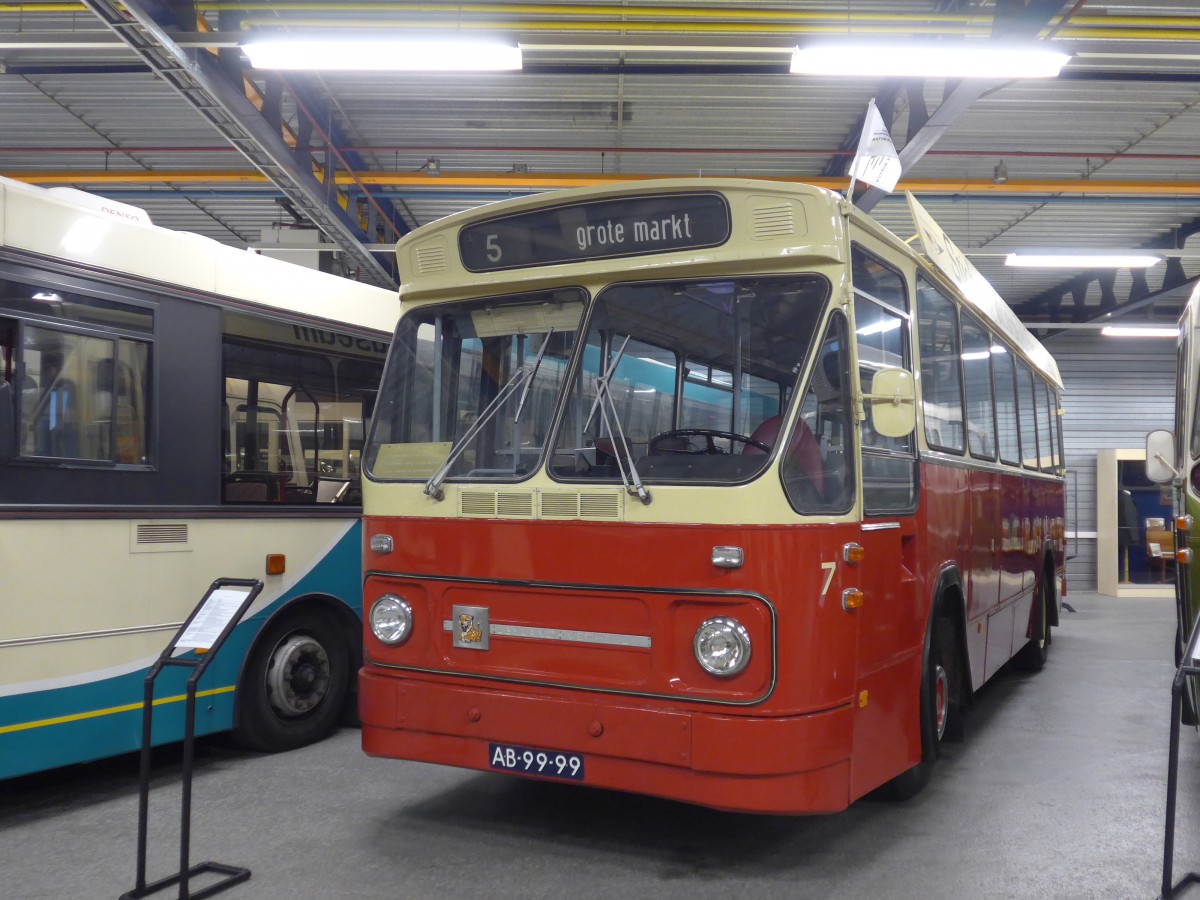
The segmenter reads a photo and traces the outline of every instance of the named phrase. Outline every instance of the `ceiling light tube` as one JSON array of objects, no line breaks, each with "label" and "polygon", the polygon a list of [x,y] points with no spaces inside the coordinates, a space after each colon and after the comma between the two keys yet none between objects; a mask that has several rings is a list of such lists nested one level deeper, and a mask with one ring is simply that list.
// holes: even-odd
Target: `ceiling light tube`
[{"label": "ceiling light tube", "polygon": [[1143,326],[1129,325],[1125,326],[1109,325],[1101,329],[1101,335],[1113,337],[1152,337],[1171,338],[1178,337],[1179,332],[1176,326]]},{"label": "ceiling light tube", "polygon": [[390,39],[371,38],[349,39],[279,37],[256,39],[244,43],[241,48],[254,68],[267,69],[345,70],[364,71],[512,71],[522,69],[522,54],[519,47],[489,41]]},{"label": "ceiling light tube", "polygon": [[1147,268],[1162,262],[1162,257],[1148,253],[1069,251],[1022,251],[1009,253],[1004,261],[1006,265],[1012,267],[1040,268]]},{"label": "ceiling light tube", "polygon": [[899,42],[862,44],[846,42],[797,47],[793,54],[791,69],[792,74],[883,77],[1004,78],[1054,78],[1070,58],[1068,54],[1046,49],[992,45],[975,41],[952,44]]}]

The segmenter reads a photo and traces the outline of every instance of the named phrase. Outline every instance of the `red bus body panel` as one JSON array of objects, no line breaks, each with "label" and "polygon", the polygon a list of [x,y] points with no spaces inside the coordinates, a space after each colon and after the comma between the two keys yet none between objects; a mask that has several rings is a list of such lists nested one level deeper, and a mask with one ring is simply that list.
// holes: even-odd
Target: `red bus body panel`
[{"label": "red bus body panel", "polygon": [[[386,557],[365,548],[365,613],[382,593],[399,594],[414,608],[413,634],[398,648],[382,644],[366,625],[359,697],[363,748],[372,754],[487,770],[492,742],[580,754],[585,762],[585,784],[666,797],[722,809],[776,813],[836,812],[921,760],[919,700],[924,643],[937,586],[959,585],[975,688],[1029,636],[1034,585],[1051,533],[1061,536],[1062,483],[958,466],[923,464],[918,514],[860,522],[730,526],[367,517],[363,537],[390,533],[397,549]],[[752,653],[747,669],[731,679],[709,675],[695,661],[692,639],[702,621],[722,614],[738,619],[750,633]],[[453,606],[487,607],[491,623],[551,630],[534,637],[492,635],[486,651],[453,646]],[[746,562],[738,569],[715,568],[711,560],[713,546],[741,546]],[[571,640],[578,633],[622,636],[626,643],[608,644]],[[845,563],[842,548],[853,541],[866,549],[862,563]],[[845,610],[842,597],[848,588],[863,591],[863,606]],[[1053,542],[1054,569],[1062,570],[1062,544]],[[976,643],[988,656],[976,661]]]}]

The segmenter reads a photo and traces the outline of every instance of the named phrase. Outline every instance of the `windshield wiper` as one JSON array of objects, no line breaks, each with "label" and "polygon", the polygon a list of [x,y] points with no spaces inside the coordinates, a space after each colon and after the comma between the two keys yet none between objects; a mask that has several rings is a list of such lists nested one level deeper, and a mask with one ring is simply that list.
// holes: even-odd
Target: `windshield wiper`
[{"label": "windshield wiper", "polygon": [[[615,401],[611,395],[610,382],[630,340],[628,335],[605,372],[596,378],[597,396],[588,417],[589,422],[598,408],[606,431],[620,442],[614,444],[614,457],[624,488],[628,493],[637,495],[643,504],[650,504],[653,500],[651,494],[645,487],[634,465]],[[629,463],[629,473],[626,475],[625,462]],[[606,410],[605,399],[608,405]]]},{"label": "windshield wiper", "polygon": [[514,426],[519,419],[533,382],[549,344],[549,340],[554,331],[550,329],[545,338],[532,366],[528,369],[523,365],[518,368],[464,434],[460,441],[452,450],[442,465],[426,484],[424,490],[425,494],[439,501],[445,498],[441,486],[453,464],[479,432],[502,407],[505,401],[524,383],[524,389],[513,417]]},{"label": "windshield wiper", "polygon": [[465,433],[456,446],[452,448],[445,461],[425,485],[423,493],[437,500],[445,499],[441,486],[453,464],[481,430],[497,413],[503,404],[532,373],[527,370],[525,366],[521,366],[513,374]]}]

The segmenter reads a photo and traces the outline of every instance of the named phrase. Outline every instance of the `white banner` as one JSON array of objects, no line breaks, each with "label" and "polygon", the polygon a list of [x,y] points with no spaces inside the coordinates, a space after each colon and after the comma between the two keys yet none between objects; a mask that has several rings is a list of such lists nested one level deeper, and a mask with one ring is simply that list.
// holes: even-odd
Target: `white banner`
[{"label": "white banner", "polygon": [[860,180],[888,192],[894,189],[902,173],[902,165],[893,142],[873,99],[869,104],[856,154],[848,173],[853,180]]}]

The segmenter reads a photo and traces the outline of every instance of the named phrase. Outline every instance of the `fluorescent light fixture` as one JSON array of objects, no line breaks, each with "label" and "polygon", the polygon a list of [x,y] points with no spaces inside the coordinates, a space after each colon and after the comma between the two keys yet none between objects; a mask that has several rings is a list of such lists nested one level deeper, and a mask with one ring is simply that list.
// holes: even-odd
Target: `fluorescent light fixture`
[{"label": "fluorescent light fixture", "polygon": [[1171,338],[1178,337],[1179,332],[1176,326],[1144,326],[1130,325],[1126,326],[1108,325],[1101,329],[1101,335],[1116,337],[1152,337]]},{"label": "fluorescent light fixture", "polygon": [[385,71],[509,71],[522,69],[521,48],[492,41],[431,39],[427,40],[374,38],[341,39],[280,37],[255,39],[244,43],[241,48],[254,68],[274,69]]},{"label": "fluorescent light fixture", "polygon": [[1162,261],[1162,257],[1148,253],[1065,251],[1016,252],[1008,254],[1004,264],[1013,267],[1044,268],[1147,268]]},{"label": "fluorescent light fixture", "polygon": [[795,48],[790,69],[793,74],[883,77],[1005,78],[1054,78],[1070,58],[1069,54],[1047,49],[993,45],[989,42],[976,41],[953,44],[924,42],[825,43]]}]

